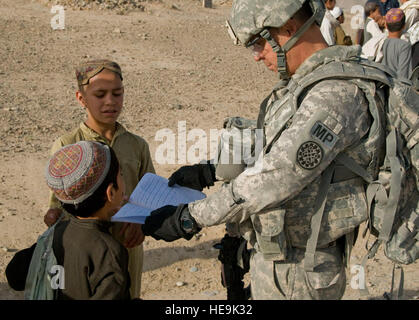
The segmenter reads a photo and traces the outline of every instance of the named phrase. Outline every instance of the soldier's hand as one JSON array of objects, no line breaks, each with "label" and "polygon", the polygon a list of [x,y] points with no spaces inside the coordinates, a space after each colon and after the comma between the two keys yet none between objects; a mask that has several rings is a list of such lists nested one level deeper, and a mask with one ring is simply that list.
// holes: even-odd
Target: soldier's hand
[{"label": "soldier's hand", "polygon": [[172,186],[176,184],[197,190],[202,191],[204,187],[209,187],[214,185],[214,181],[216,181],[215,174],[215,169],[213,165],[205,163],[206,164],[198,164],[191,166],[184,166],[179,169],[172,174],[169,178],[168,186]]},{"label": "soldier's hand", "polygon": [[[170,242],[182,238],[189,240],[200,230],[193,219],[190,215],[186,205],[173,206],[167,205],[151,212],[150,216],[146,218],[145,222],[142,226],[143,233],[148,236],[152,236],[155,240],[163,240]],[[181,218],[186,216],[189,219],[191,230],[186,230],[183,228]]]},{"label": "soldier's hand", "polygon": [[48,210],[44,217],[44,223],[49,227],[53,225],[58,219],[60,217],[62,213],[62,209],[56,208],[52,208]]}]

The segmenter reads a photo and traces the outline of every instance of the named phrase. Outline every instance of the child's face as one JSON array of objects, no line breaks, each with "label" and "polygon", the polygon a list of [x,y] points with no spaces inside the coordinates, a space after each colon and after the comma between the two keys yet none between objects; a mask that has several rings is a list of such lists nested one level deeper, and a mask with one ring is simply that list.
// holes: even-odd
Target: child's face
[{"label": "child's face", "polygon": [[327,0],[325,3],[325,7],[329,10],[333,10],[336,4],[336,1],[334,0]]},{"label": "child's face", "polygon": [[371,18],[374,19],[377,23],[382,17],[382,15],[381,15],[379,7],[377,7],[375,11],[373,11],[370,15]]},{"label": "child's face", "polygon": [[83,92],[77,91],[77,98],[82,105],[86,108],[89,118],[100,125],[107,125],[114,124],[122,111],[123,103],[124,90],[121,78],[115,73],[106,69],[105,69],[89,80],[89,84],[85,86]]}]

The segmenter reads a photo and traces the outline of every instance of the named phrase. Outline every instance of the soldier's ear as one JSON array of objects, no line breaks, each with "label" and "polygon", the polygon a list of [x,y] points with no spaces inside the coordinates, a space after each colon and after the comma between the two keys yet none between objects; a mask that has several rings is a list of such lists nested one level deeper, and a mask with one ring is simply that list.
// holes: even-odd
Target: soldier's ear
[{"label": "soldier's ear", "polygon": [[292,37],[297,31],[299,27],[297,19],[292,19],[294,18],[290,19],[281,27],[284,32],[286,32],[287,36]]}]

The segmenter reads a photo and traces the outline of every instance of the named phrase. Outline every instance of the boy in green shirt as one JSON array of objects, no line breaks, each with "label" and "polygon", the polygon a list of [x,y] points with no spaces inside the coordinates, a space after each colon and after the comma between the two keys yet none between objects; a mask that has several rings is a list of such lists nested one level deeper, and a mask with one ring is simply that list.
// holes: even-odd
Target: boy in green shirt
[{"label": "boy in green shirt", "polygon": [[[116,63],[108,60],[97,60],[87,62],[77,67],[76,74],[78,83],[77,100],[87,112],[87,120],[81,123],[79,127],[70,133],[58,138],[54,143],[50,153],[53,153],[63,146],[85,140],[102,142],[112,147],[119,160],[126,188],[126,195],[129,196],[143,175],[148,172],[155,172],[147,142],[142,138],[127,131],[117,120],[122,110],[124,93],[122,73],[120,66]],[[112,235],[128,248],[129,258],[129,271],[131,279],[131,298],[139,298],[141,290],[141,277],[143,261],[143,249],[142,242],[144,238],[139,224],[119,223],[114,223],[112,227]],[[53,224],[62,213],[62,207],[52,193],[49,208],[44,218],[45,223],[49,226]]]},{"label": "boy in green shirt", "polygon": [[[104,144],[90,141],[81,141],[75,144],[67,145],[57,151],[49,161],[46,170],[46,176],[47,184],[68,214],[54,226],[54,230],[52,246],[58,265],[63,267],[64,272],[59,287],[55,289],[54,299],[61,300],[101,300],[130,299],[130,279],[128,271],[128,252],[109,232],[111,217],[118,211],[124,200],[125,186],[118,160],[113,149]],[[37,279],[36,275],[28,279],[29,289],[36,283]]]}]

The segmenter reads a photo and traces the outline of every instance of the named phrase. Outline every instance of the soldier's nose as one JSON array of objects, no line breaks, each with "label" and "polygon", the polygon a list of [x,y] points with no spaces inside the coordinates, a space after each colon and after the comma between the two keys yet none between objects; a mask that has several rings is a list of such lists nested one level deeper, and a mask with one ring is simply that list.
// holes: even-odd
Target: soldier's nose
[{"label": "soldier's nose", "polygon": [[257,62],[263,59],[262,54],[259,52],[254,52],[253,56],[255,61]]}]

